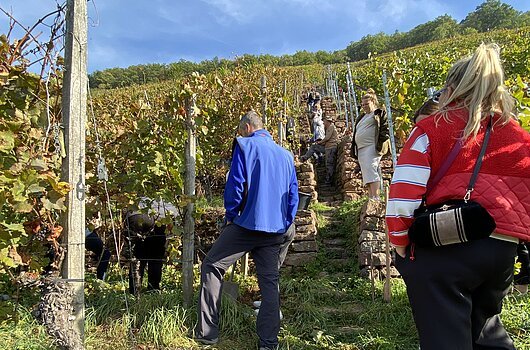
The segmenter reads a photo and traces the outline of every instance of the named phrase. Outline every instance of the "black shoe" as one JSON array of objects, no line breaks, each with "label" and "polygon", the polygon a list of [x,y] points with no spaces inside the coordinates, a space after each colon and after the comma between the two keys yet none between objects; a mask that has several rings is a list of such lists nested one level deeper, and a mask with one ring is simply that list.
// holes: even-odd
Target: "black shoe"
[{"label": "black shoe", "polygon": [[217,344],[219,339],[217,338],[211,340],[204,338],[195,338],[194,340],[198,343],[205,345],[213,345]]}]

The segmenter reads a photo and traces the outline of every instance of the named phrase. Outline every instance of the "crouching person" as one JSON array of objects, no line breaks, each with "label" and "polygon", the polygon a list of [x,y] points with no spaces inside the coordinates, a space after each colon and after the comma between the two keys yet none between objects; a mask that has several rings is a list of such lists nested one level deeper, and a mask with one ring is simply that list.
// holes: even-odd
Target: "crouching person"
[{"label": "crouching person", "polygon": [[94,260],[97,264],[97,270],[96,274],[97,278],[101,280],[105,280],[106,274],[110,260],[111,254],[109,250],[98,235],[95,230],[92,231],[86,227],[85,232],[85,248],[93,253],[94,253]]},{"label": "crouching person", "polygon": [[[140,209],[145,209],[144,211],[128,211],[125,216],[124,224],[131,254],[129,274],[129,292],[136,295],[139,293],[142,283],[145,270],[147,267],[148,277],[148,285],[147,290],[159,290],[161,281],[163,264],[165,260],[166,244],[166,230],[169,229],[168,225],[162,224],[159,221],[169,215],[176,215],[177,211],[175,207],[171,204],[160,201],[153,201],[144,197],[139,205]],[[145,210],[149,210],[146,214]]]},{"label": "crouching person", "polygon": [[279,258],[281,246],[285,241],[285,235],[294,220],[298,204],[298,187],[292,155],[273,141],[269,133],[264,129],[261,119],[256,112],[251,111],[242,117],[239,126],[239,137],[234,151],[230,170],[224,194],[225,218],[226,225],[202,263],[197,325],[195,335],[197,341],[204,344],[216,344],[219,337],[219,312],[223,277],[227,269],[246,253],[250,252],[255,262],[262,301],[260,311],[257,318],[257,330],[260,350],[277,349],[280,325],[279,304]]}]

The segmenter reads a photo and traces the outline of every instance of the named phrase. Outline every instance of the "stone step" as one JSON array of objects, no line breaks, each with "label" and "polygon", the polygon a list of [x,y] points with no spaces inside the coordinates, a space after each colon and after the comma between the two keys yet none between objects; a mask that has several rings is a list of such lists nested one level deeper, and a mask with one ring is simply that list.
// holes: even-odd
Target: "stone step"
[{"label": "stone step", "polygon": [[327,266],[331,268],[331,269],[336,268],[345,268],[351,266],[354,262],[352,258],[331,258],[327,260]]},{"label": "stone step", "polygon": [[329,246],[324,247],[324,248],[326,256],[327,256],[333,260],[334,259],[346,259],[350,257],[351,255],[348,249],[343,248],[345,247]]},{"label": "stone step", "polygon": [[321,242],[326,246],[345,246],[349,243],[348,242],[346,239],[342,238],[334,238],[332,239],[325,239]]}]

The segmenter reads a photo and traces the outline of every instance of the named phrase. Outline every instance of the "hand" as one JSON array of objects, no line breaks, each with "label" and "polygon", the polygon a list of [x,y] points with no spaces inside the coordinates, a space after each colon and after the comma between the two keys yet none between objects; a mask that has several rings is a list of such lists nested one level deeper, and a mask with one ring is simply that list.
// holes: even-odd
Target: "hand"
[{"label": "hand", "polygon": [[407,257],[406,256],[406,247],[404,246],[396,246],[395,249],[396,253],[403,258]]}]

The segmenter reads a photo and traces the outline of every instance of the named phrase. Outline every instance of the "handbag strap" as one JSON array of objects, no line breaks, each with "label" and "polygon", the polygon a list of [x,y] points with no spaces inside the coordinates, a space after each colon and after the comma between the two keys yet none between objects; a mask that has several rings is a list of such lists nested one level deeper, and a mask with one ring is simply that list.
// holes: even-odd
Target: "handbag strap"
[{"label": "handbag strap", "polygon": [[[451,151],[433,179],[428,181],[427,185],[427,189],[425,194],[422,199],[422,203],[425,202],[427,193],[431,191],[438,183],[443,177],[446,173],[456,158],[460,151],[463,146],[464,141],[461,137],[455,143]],[[489,139],[491,130],[493,113],[491,113],[488,123],[487,129],[485,135],[483,144],[479,155],[475,164],[474,170],[472,176],[468,185],[464,199],[468,200],[472,191],[478,175]]]},{"label": "handbag strap", "polygon": [[474,186],[478,176],[482,163],[482,162],[489,140],[492,126],[493,112],[490,115],[490,116],[485,134],[483,144],[477,160],[469,183],[467,189],[464,199],[466,202],[470,199],[471,193],[474,189]]},{"label": "handbag strap", "polygon": [[445,174],[448,170],[456,158],[460,151],[463,145],[462,139],[458,139],[453,147],[451,151],[438,171],[433,179],[428,181],[427,186],[427,193],[434,188]]}]

